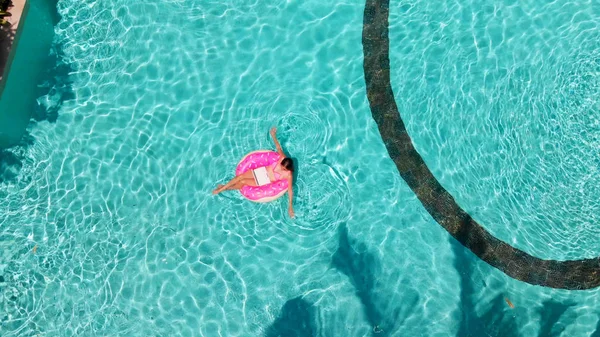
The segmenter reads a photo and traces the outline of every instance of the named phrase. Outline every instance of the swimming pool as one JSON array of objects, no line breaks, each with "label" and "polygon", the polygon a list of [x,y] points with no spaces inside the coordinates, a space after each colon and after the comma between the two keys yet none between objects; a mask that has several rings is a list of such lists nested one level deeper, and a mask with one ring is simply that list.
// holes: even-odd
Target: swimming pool
[{"label": "swimming pool", "polygon": [[[535,286],[512,278],[473,255],[433,219],[397,170],[374,121],[365,83],[363,32],[365,4],[315,1],[113,1],[110,6],[91,0],[59,0],[55,42],[72,71],[68,79],[73,98],[62,101],[54,91],[37,99],[48,106],[60,105],[56,122],[41,122],[29,127],[32,143],[18,150],[21,170],[1,183],[0,332],[1,336],[262,336],[293,335],[312,336],[587,336],[598,329],[597,289],[578,291]],[[468,1],[435,3],[390,1],[390,78],[398,107],[412,141],[433,174],[463,208],[494,236],[536,257],[557,260],[590,258],[598,255],[594,164],[598,61],[597,5],[579,1],[567,5],[503,2],[489,8]],[[247,202],[235,192],[212,197],[211,188],[231,177],[238,159],[251,150],[272,147],[267,130],[277,124],[282,144],[299,162],[295,220],[288,219],[284,201],[262,205]],[[560,194],[571,197],[561,204]]]}]

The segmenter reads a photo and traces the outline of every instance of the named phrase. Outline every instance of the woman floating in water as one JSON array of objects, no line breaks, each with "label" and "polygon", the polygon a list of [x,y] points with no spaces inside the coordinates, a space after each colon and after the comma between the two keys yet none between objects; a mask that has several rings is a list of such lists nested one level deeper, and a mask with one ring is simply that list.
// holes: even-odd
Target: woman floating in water
[{"label": "woman floating in water", "polygon": [[286,157],[276,137],[276,129],[274,126],[270,131],[278,153],[269,153],[261,152],[256,154],[256,160],[264,160],[269,161],[273,159],[272,163],[262,166],[257,162],[253,162],[255,157],[251,154],[244,159],[238,167],[238,175],[225,185],[218,185],[213,194],[218,194],[226,190],[241,190],[244,195],[248,198],[255,201],[270,200],[274,200],[287,190],[289,201],[289,215],[294,218],[293,203],[293,191],[292,187],[294,166],[293,162],[290,158]]}]

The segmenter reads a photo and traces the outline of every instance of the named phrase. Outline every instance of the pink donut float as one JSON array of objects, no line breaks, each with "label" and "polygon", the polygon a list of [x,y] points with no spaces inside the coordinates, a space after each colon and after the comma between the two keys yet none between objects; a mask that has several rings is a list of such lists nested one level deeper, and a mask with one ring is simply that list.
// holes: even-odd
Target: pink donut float
[{"label": "pink donut float", "polygon": [[[244,186],[240,191],[243,196],[252,201],[257,202],[270,202],[282,196],[287,191],[289,183],[287,179],[281,179],[262,186]],[[236,170],[236,177],[250,170],[254,170],[261,167],[271,166],[274,167],[281,161],[281,156],[277,152],[266,150],[259,150],[248,154],[238,163]]]}]

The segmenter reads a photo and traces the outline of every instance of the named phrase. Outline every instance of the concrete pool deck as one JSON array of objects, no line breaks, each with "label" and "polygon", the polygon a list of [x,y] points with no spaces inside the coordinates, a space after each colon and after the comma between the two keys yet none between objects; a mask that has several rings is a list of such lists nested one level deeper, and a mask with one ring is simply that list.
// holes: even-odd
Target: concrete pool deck
[{"label": "concrete pool deck", "polygon": [[12,0],[13,6],[6,11],[11,14],[11,16],[3,18],[11,24],[0,26],[0,96],[3,90],[5,79],[8,72],[14,56],[14,51],[17,44],[19,35],[22,29],[25,16],[28,6],[28,0]]}]

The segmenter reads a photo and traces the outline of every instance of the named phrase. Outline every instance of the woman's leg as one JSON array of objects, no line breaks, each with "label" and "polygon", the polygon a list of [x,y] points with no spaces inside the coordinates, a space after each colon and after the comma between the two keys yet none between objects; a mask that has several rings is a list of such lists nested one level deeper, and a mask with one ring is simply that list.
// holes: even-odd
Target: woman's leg
[{"label": "woman's leg", "polygon": [[246,178],[242,179],[228,188],[226,189],[229,190],[238,190],[245,186],[257,186],[255,181],[254,178]]},{"label": "woman's leg", "polygon": [[251,171],[247,171],[241,175],[237,176],[230,181],[225,185],[218,185],[214,191],[213,189],[213,194],[217,194],[225,190],[234,190],[241,189],[244,185],[256,186],[253,175]]},{"label": "woman's leg", "polygon": [[218,185],[217,188],[214,189],[212,193],[215,194],[217,194],[221,192],[239,181],[238,177],[234,177],[234,178],[224,185]]}]

